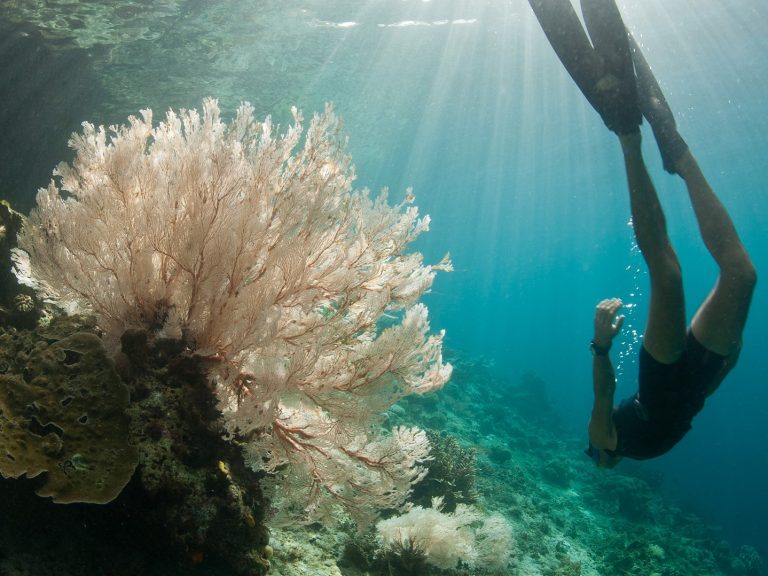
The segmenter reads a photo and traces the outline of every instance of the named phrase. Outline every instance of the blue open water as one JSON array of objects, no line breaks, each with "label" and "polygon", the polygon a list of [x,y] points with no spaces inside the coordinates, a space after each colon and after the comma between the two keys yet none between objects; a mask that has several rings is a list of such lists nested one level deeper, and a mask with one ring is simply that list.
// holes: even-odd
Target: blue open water
[{"label": "blue open water", "polygon": [[[66,137],[84,119],[116,124],[141,108],[196,107],[205,95],[217,96],[229,112],[241,100],[253,101],[259,114],[286,120],[291,103],[311,113],[330,100],[344,119],[361,186],[391,187],[393,201],[412,185],[422,212],[432,215],[432,230],[417,243],[430,262],[450,251],[457,271],[440,275],[428,300],[433,327],[447,329],[447,346],[487,358],[500,374],[512,377],[532,370],[546,381],[558,412],[573,428],[585,428],[591,401],[589,342],[594,304],[600,299],[615,295],[632,305],[624,335],[619,394],[628,395],[635,385],[633,363],[647,308],[647,276],[633,244],[620,148],[561,68],[524,0],[288,0],[280,2],[161,2],[156,14],[128,1],[118,13],[109,4],[80,13],[57,2],[0,3],[4,47],[21,21],[33,40],[46,46],[43,57],[22,59],[2,50],[2,159],[0,190],[24,209],[30,208],[36,187],[45,184],[56,161],[67,158]],[[768,118],[764,100],[768,89],[768,4],[763,0],[625,0],[619,3],[626,22],[640,40],[676,114],[680,129],[730,213],[762,276],[768,269],[768,160]],[[663,473],[665,488],[724,530],[734,542],[752,544],[768,559],[768,498],[764,489],[768,463],[768,401],[764,325],[768,319],[768,302],[761,282],[756,293],[740,363],[695,422],[693,431],[668,456],[640,465]],[[669,229],[683,266],[690,315],[714,282],[717,273],[700,240],[681,180],[663,172],[650,131],[645,138],[647,160],[667,213]]]}]

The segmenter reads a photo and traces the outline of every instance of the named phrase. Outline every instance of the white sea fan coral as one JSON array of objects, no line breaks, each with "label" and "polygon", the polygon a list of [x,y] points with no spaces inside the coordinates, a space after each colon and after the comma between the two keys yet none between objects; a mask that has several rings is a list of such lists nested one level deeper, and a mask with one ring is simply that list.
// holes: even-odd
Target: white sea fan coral
[{"label": "white sea fan coral", "polygon": [[513,544],[510,525],[506,518],[500,514],[494,513],[484,519],[483,524],[476,531],[476,565],[495,570],[503,570],[509,562]]},{"label": "white sea fan coral", "polygon": [[[215,364],[218,394],[229,431],[254,442],[247,450],[252,464],[273,471],[286,463],[306,467],[314,507],[322,494],[354,506],[400,505],[411,483],[421,477],[427,438],[398,429],[385,441],[372,431],[379,415],[402,396],[441,388],[452,371],[441,355],[443,333],[428,335],[427,309],[417,301],[431,285],[437,270],[451,270],[449,258],[433,266],[424,265],[420,254],[405,249],[429,224],[429,217],[420,218],[409,189],[404,203],[390,207],[385,189],[373,200],[367,190],[353,191],[354,174],[338,122],[330,107],[312,119],[305,133],[301,114],[293,108],[294,125],[277,135],[270,120],[256,122],[251,105],[242,104],[230,124],[222,121],[216,100],[207,99],[200,114],[194,110],[172,111],[155,127],[150,109],[129,120],[128,126],[96,127],[88,123],[69,141],[76,154],[73,165],[59,164],[50,185],[38,193],[37,205],[23,229],[15,255],[17,276],[49,301],[70,312],[93,312],[114,350],[126,327],[140,327],[168,336],[182,337],[195,352]],[[401,319],[382,330],[384,316]],[[370,490],[376,479],[386,484],[381,490]],[[335,461],[341,473],[330,476]]]},{"label": "white sea fan coral", "polygon": [[376,525],[379,550],[393,552],[403,550],[422,554],[428,563],[442,569],[453,569],[461,565],[483,569],[504,569],[508,562],[512,543],[510,526],[504,517],[498,514],[486,516],[473,507],[459,503],[453,513],[443,513],[441,498],[434,498],[431,508],[413,507],[405,514],[380,521]]}]

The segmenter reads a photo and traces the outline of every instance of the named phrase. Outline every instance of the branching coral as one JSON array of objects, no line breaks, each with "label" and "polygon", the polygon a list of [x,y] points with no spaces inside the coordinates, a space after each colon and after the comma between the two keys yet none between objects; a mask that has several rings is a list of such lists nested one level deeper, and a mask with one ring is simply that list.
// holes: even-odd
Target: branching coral
[{"label": "branching coral", "polygon": [[380,553],[384,555],[392,554],[396,555],[421,556],[427,564],[444,569],[472,566],[482,569],[493,570],[506,568],[511,551],[512,541],[510,525],[503,516],[497,514],[486,516],[473,507],[459,504],[453,513],[442,513],[442,499],[434,498],[431,508],[413,507],[405,514],[380,521],[376,524]]},{"label": "branching coral", "polygon": [[432,498],[438,496],[443,499],[443,508],[447,513],[455,510],[457,504],[471,504],[477,500],[477,495],[475,483],[476,469],[476,451],[472,448],[463,448],[454,436],[428,431],[427,435],[431,446],[431,459],[428,466],[428,473],[422,482],[416,487],[410,500],[415,504],[423,506],[429,504]]},{"label": "branching coral", "polygon": [[[88,124],[69,141],[76,154],[74,163],[56,168],[59,179],[38,193],[38,204],[21,233],[15,258],[17,275],[41,296],[68,311],[93,312],[114,350],[124,330],[134,327],[183,340],[190,349],[208,361],[229,433],[245,443],[251,464],[275,473],[289,464],[307,469],[305,493],[316,511],[324,495],[344,503],[362,519],[373,509],[401,505],[411,485],[421,477],[429,443],[417,430],[399,429],[381,438],[375,425],[380,413],[403,396],[441,388],[452,372],[441,356],[442,333],[430,336],[426,308],[417,301],[431,285],[436,271],[452,269],[448,257],[435,266],[423,265],[421,255],[405,249],[429,224],[429,217],[419,217],[410,191],[402,205],[389,206],[386,190],[373,199],[367,191],[353,191],[354,170],[345,151],[339,123],[330,108],[314,117],[304,133],[302,115],[293,109],[295,123],[279,136],[269,120],[256,122],[250,105],[243,104],[230,124],[222,121],[216,101],[205,100],[202,115],[194,111],[168,112],[164,121],[154,126],[150,109],[109,130]],[[395,318],[391,327],[381,328],[385,316]]]}]

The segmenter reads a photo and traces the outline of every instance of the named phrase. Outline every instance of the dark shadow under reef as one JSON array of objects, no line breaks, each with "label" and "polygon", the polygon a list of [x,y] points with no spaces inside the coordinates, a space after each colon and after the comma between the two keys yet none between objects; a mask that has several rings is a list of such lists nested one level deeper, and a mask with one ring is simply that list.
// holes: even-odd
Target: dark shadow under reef
[{"label": "dark shadow under reef", "polygon": [[210,556],[203,559],[192,550],[187,557],[169,553],[164,526],[149,523],[143,514],[154,504],[146,496],[136,482],[131,482],[117,501],[103,506],[83,504],[57,505],[34,495],[34,480],[1,480],[0,485],[0,514],[5,520],[0,526],[0,573],[4,576],[60,576],[69,575],[110,576],[162,575],[167,576],[203,574],[209,576],[230,575],[231,571],[224,561]]}]

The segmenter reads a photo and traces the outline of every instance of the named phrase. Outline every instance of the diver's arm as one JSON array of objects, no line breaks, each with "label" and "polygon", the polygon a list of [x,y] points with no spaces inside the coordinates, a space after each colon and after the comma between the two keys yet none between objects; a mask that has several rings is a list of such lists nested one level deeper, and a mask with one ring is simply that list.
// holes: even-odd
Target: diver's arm
[{"label": "diver's arm", "polygon": [[609,356],[596,354],[593,359],[593,374],[594,402],[588,430],[591,444],[596,448],[614,450],[617,444],[617,436],[612,416],[616,382],[613,366]]},{"label": "diver's arm", "polygon": [[609,355],[609,351],[613,339],[620,330],[625,317],[616,315],[622,304],[620,299],[614,298],[601,301],[597,307],[595,317],[595,335],[592,342],[593,360],[593,377],[594,403],[588,429],[591,443],[595,448],[614,450],[617,444],[617,436],[612,417],[616,382],[614,369]]}]

